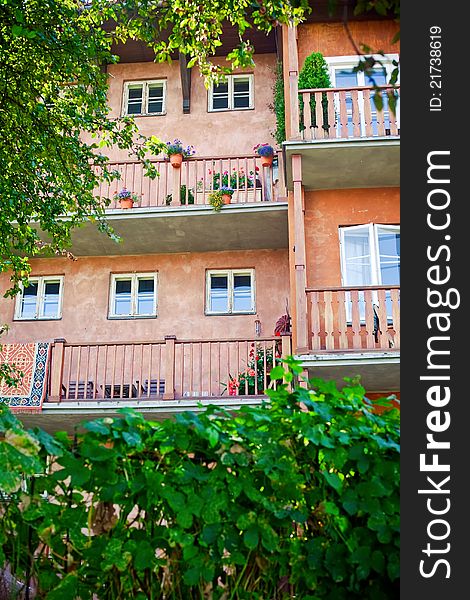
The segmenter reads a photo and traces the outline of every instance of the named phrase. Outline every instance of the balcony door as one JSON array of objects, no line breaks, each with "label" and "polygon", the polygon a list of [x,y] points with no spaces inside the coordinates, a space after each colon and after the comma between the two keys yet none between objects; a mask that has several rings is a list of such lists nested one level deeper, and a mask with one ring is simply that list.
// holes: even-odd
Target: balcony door
[{"label": "balcony door", "polygon": [[[393,68],[392,60],[399,60],[397,55],[383,57],[376,57],[383,63],[383,67],[379,65],[371,74],[367,75],[363,72],[355,72],[354,68],[358,63],[359,57],[331,57],[326,59],[329,65],[331,83],[332,87],[339,88],[366,87],[386,85],[390,79]],[[353,114],[353,101],[350,92],[346,92],[346,109],[348,121],[348,137],[353,137],[354,121],[358,119]],[[390,132],[390,116],[387,93],[382,92],[384,128]],[[364,99],[364,94],[360,91],[358,95],[359,115],[358,115],[361,127],[361,136],[365,136]],[[370,103],[373,135],[378,136],[377,109],[371,96]],[[335,104],[336,122],[340,124],[340,101],[339,94],[335,93]],[[338,126],[337,131],[338,137],[345,137]],[[399,121],[399,100],[397,106],[397,125]]]},{"label": "balcony door", "polygon": [[[400,227],[395,225],[373,224],[367,224],[340,228],[341,262],[342,283],[344,287],[393,286],[400,284]],[[364,294],[359,292],[359,312],[362,321],[365,317],[365,307]],[[392,309],[390,293],[386,292],[386,303],[387,319],[391,322],[392,314]],[[350,294],[347,294],[346,311],[348,321],[351,321],[352,308]],[[373,293],[373,304],[378,308],[378,300],[377,293]]]}]

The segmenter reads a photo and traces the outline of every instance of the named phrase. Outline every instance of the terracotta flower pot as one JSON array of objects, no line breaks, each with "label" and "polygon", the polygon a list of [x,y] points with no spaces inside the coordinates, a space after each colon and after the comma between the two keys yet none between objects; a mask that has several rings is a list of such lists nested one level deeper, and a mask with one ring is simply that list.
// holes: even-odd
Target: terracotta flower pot
[{"label": "terracotta flower pot", "polygon": [[222,194],[222,199],[225,205],[226,204],[230,204],[231,200],[231,195],[229,194]]},{"label": "terracotta flower pot", "polygon": [[130,198],[119,199],[120,205],[120,207],[124,209],[128,209],[133,207],[133,200]]},{"label": "terracotta flower pot", "polygon": [[267,167],[272,165],[273,161],[273,155],[269,155],[271,156],[261,156],[261,164],[263,167]]},{"label": "terracotta flower pot", "polygon": [[170,156],[170,161],[171,165],[175,168],[180,168],[183,160],[183,155],[181,154],[173,154],[171,155]]}]

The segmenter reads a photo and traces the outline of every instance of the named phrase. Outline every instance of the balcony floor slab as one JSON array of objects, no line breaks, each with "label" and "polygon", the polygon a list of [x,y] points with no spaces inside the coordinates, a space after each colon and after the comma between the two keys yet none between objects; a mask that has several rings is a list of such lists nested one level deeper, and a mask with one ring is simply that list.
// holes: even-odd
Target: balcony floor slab
[{"label": "balcony floor slab", "polygon": [[345,385],[344,377],[354,377],[359,375],[361,384],[368,392],[388,393],[400,391],[400,353],[396,351],[368,351],[326,352],[297,355],[297,357],[308,371],[309,377],[318,377],[328,380],[333,380],[341,387]]}]

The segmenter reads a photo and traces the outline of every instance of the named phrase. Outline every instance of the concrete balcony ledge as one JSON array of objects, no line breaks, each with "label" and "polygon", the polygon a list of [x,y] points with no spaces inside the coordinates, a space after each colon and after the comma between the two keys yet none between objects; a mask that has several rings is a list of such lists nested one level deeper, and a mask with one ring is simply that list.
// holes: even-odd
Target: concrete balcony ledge
[{"label": "concrete balcony ledge", "polygon": [[212,207],[203,205],[146,207],[127,209],[107,209],[107,220],[118,235],[122,237],[123,242],[118,244],[98,231],[95,225],[88,223],[74,231],[72,235],[72,252],[78,256],[115,255],[132,255],[154,253],[189,252],[199,252],[225,250],[288,248],[287,201],[246,203],[224,205],[220,212],[215,212]]},{"label": "concrete balcony ledge", "polygon": [[309,377],[318,377],[335,381],[339,387],[345,386],[344,377],[351,377],[360,376],[360,381],[367,391],[376,393],[381,392],[386,394],[400,390],[400,352],[396,350],[371,350],[369,351],[327,351],[297,355],[296,359],[300,360],[309,373]]},{"label": "concrete balcony ledge", "polygon": [[163,401],[159,399],[134,401],[129,399],[124,399],[112,401],[63,401],[59,403],[44,402],[41,414],[21,414],[20,418],[26,427],[40,427],[51,433],[59,430],[63,430],[72,433],[76,427],[85,421],[108,417],[114,418],[121,416],[117,409],[126,408],[132,408],[141,413],[148,419],[158,421],[165,419],[186,411],[198,413],[204,411],[208,405],[217,405],[227,410],[237,410],[244,406],[254,406],[259,405],[266,400],[266,396],[233,397],[202,397]]}]

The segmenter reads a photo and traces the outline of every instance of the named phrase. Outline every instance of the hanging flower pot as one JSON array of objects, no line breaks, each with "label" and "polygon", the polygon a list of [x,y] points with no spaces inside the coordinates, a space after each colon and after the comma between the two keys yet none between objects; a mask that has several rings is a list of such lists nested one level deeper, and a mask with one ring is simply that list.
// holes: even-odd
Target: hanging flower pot
[{"label": "hanging flower pot", "polygon": [[176,154],[171,154],[169,158],[171,165],[175,168],[180,168],[183,160],[183,154],[178,153]]},{"label": "hanging flower pot", "polygon": [[253,148],[255,152],[257,152],[260,157],[262,167],[268,167],[272,165],[274,156],[274,149],[271,145],[264,143],[266,144],[258,144]]},{"label": "hanging flower pot", "polygon": [[263,167],[267,167],[272,166],[273,160],[273,156],[271,155],[272,156],[267,155],[269,156],[261,156],[261,164]]}]

